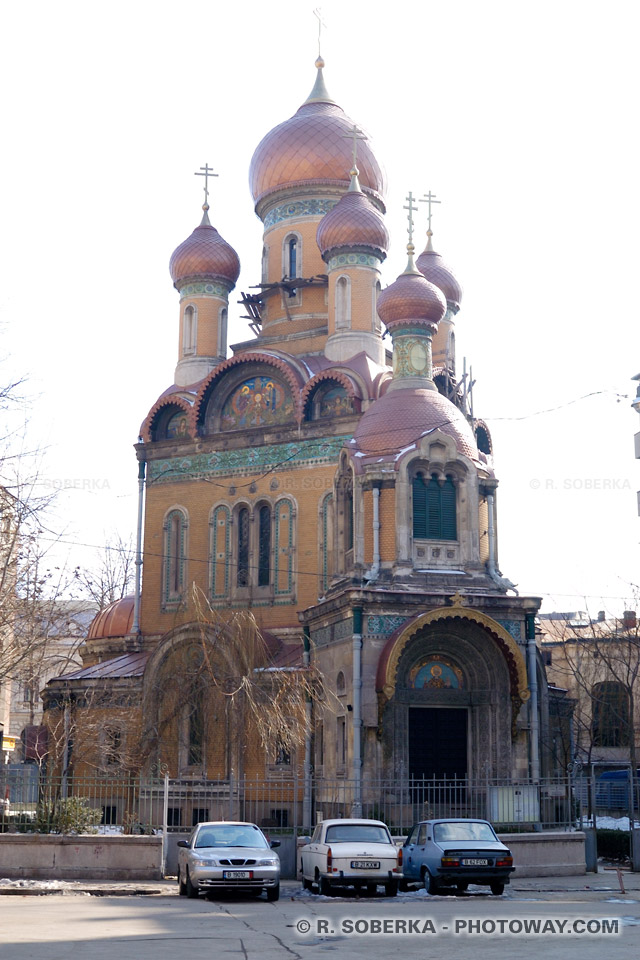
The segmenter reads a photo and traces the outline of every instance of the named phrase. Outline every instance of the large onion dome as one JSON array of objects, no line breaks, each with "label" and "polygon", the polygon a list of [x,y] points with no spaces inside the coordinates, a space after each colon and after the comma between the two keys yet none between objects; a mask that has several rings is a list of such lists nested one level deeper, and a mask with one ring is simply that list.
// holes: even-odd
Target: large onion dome
[{"label": "large onion dome", "polygon": [[385,259],[389,243],[389,235],[381,215],[360,189],[358,178],[359,171],[354,167],[350,187],[337,204],[321,219],[316,236],[318,246],[324,260],[328,261],[331,255],[341,249],[369,249],[381,259]]},{"label": "large onion dome", "polygon": [[445,297],[439,288],[425,279],[413,264],[411,247],[407,270],[379,294],[377,304],[378,315],[383,323],[389,328],[401,322],[413,321],[435,328],[445,315],[447,307]]},{"label": "large onion dome", "polygon": [[236,251],[227,243],[210,223],[208,215],[208,205],[205,204],[202,222],[184,242],[173,252],[169,267],[174,286],[178,289],[186,280],[201,279],[224,281],[232,290],[238,278],[240,270],[240,263]]},{"label": "large onion dome", "polygon": [[435,390],[408,387],[389,391],[369,407],[360,420],[353,441],[358,452],[366,456],[377,456],[394,455],[415,443],[428,432],[437,428],[454,439],[459,453],[477,461],[479,457],[473,431],[462,413],[452,402]]},{"label": "large onion dome", "polygon": [[[318,76],[311,94],[294,115],[268,132],[255,150],[250,167],[250,186],[257,211],[261,201],[274,192],[287,188],[312,184],[337,186],[349,182],[352,163],[352,152],[349,138],[354,126],[353,122],[327,93],[322,74],[323,60],[317,59]],[[372,151],[368,139],[360,143],[358,160],[361,173],[361,184],[364,192],[374,196],[380,208],[384,210],[383,198],[386,188],[385,176]]]},{"label": "large onion dome", "polygon": [[417,259],[416,265],[425,278],[440,289],[448,302],[459,308],[462,297],[462,289],[451,270],[444,261],[440,254],[433,249],[432,242],[432,233],[429,229],[427,246]]}]

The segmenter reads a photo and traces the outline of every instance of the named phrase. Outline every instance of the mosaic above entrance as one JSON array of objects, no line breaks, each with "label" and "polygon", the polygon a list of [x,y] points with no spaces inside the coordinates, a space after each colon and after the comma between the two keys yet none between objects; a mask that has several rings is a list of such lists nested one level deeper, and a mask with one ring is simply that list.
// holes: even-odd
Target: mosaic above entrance
[{"label": "mosaic above entrance", "polygon": [[409,672],[408,681],[408,686],[416,689],[429,688],[452,689],[461,689],[463,685],[463,678],[461,669],[443,660],[428,660],[417,663]]}]

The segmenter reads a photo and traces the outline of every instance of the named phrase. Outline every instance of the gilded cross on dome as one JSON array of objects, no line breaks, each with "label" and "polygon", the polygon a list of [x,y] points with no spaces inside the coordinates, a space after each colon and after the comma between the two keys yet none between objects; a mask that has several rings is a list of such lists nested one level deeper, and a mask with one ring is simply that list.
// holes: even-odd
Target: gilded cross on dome
[{"label": "gilded cross on dome", "polygon": [[436,195],[431,193],[430,190],[423,198],[419,198],[419,202],[426,202],[428,205],[428,231],[431,232],[432,204],[439,204],[442,202],[436,199]]},{"label": "gilded cross on dome", "polygon": [[405,199],[408,201],[408,205],[403,207],[403,209],[408,210],[408,227],[409,241],[410,245],[413,245],[413,234],[414,226],[413,213],[417,211],[418,207],[413,204],[414,198],[412,193],[410,190],[408,195]]},{"label": "gilded cross on dome", "polygon": [[217,177],[219,174],[214,173],[212,168],[209,167],[207,162],[204,167],[201,167],[199,172],[195,172],[194,176],[195,175],[199,176],[203,176],[205,179],[204,191],[205,195],[205,205],[208,210],[208,196],[209,192],[208,187],[208,177]]},{"label": "gilded cross on dome", "polygon": [[356,169],[357,155],[357,140],[366,141],[367,138],[359,128],[354,124],[349,134],[344,134],[343,137],[352,140],[352,158],[353,162],[352,165],[354,169]]},{"label": "gilded cross on dome", "polygon": [[326,30],[327,25],[322,16],[322,8],[318,7],[312,12],[318,21],[318,60],[322,59],[321,52],[321,39],[322,27],[324,26]]}]

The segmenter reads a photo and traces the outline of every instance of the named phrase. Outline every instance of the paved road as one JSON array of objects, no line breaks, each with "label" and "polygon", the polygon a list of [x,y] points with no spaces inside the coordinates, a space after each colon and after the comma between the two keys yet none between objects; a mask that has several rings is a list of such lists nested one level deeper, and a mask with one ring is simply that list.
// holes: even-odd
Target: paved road
[{"label": "paved road", "polygon": [[[524,960],[559,957],[565,960],[616,960],[638,956],[640,949],[640,898],[636,890],[626,896],[602,890],[510,891],[499,899],[483,893],[432,898],[422,891],[393,899],[342,897],[321,898],[302,892],[298,883],[283,883],[283,894],[278,904],[238,896],[192,901],[179,897],[166,886],[160,895],[139,897],[73,895],[5,897],[1,900],[0,957],[4,960],[163,960],[167,958],[265,960],[276,958],[318,958],[329,952],[375,960],[397,953],[410,958],[471,960],[508,953]],[[566,932],[575,921],[596,931],[607,919],[619,920],[619,935],[587,932],[583,935]],[[508,932],[538,918],[548,931],[544,936]],[[385,923],[395,933],[356,933]],[[300,935],[295,926],[309,924],[309,931]],[[456,924],[466,932],[455,934]]]}]

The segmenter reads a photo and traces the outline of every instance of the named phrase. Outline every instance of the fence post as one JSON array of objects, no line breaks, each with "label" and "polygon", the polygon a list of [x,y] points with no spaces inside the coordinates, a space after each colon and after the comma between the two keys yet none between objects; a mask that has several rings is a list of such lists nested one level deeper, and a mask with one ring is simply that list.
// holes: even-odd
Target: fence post
[{"label": "fence post", "polygon": [[165,874],[168,849],[168,811],[169,789],[169,777],[168,772],[165,772],[164,779],[163,805],[162,826],[163,833],[162,842],[162,852],[161,875],[164,879]]}]

